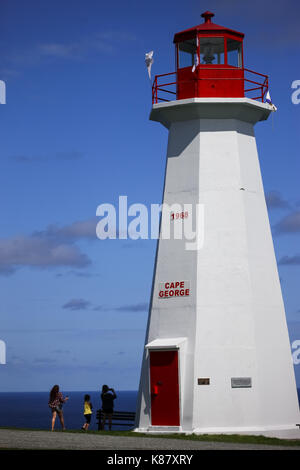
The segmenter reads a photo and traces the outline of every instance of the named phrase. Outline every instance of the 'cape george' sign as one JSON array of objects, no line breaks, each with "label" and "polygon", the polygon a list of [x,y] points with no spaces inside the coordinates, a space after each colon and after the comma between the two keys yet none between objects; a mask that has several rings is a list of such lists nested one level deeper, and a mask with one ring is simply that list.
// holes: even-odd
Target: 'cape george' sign
[{"label": "'cape george' sign", "polygon": [[158,296],[163,299],[168,298],[185,297],[190,295],[190,281],[167,281],[169,282],[165,282],[159,283],[159,292]]}]

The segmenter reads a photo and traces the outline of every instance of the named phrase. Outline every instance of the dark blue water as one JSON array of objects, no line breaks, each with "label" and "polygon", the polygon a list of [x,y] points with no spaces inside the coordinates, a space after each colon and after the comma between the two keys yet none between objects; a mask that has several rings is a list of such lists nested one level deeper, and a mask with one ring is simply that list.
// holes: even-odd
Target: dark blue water
[{"label": "dark blue water", "polygon": [[[49,392],[7,393],[3,391],[0,395],[0,426],[4,426],[28,428],[50,429],[51,424],[51,411],[48,406]],[[85,393],[90,394],[94,413],[93,412],[90,428],[92,430],[97,430],[96,415],[96,410],[101,407],[100,392],[67,392],[63,391],[64,396],[69,395],[69,400],[64,405],[63,409],[66,429],[80,429],[84,422],[83,411],[83,400]],[[137,391],[116,391],[117,395],[115,402],[115,410],[122,411],[136,411]],[[55,425],[55,429],[60,429],[60,424],[57,416]],[[130,429],[130,427],[120,427],[114,426],[113,429]]]},{"label": "dark blue water", "polygon": [[[0,427],[3,426],[29,428],[50,429],[51,417],[51,412],[48,406],[49,392],[5,393],[0,394]],[[91,401],[93,405],[93,412],[90,430],[97,430],[96,415],[96,410],[99,409],[101,404],[99,392],[64,392],[64,396],[69,395],[69,400],[63,407],[66,428],[71,429],[80,429],[84,422],[83,411],[83,398],[85,393],[89,393],[91,397]],[[122,411],[136,411],[137,391],[119,391],[115,403],[115,410]],[[123,429],[131,429],[127,426],[115,426],[112,428],[118,430]],[[60,424],[57,417],[55,428],[60,430]],[[300,404],[300,389],[297,389],[298,393],[299,402]]]}]

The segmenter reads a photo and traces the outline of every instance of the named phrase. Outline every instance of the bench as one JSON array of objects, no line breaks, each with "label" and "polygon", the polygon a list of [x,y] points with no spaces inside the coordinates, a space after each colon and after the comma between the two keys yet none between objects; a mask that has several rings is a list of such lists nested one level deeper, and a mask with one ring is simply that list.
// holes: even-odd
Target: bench
[{"label": "bench", "polygon": [[[134,426],[136,412],[118,411],[113,411],[112,418],[112,426],[115,425],[129,426],[132,427]],[[97,410],[96,416],[98,424],[98,430],[102,430],[102,423],[104,415],[102,409],[98,409],[100,410]],[[108,419],[106,419],[106,424],[108,424]]]}]

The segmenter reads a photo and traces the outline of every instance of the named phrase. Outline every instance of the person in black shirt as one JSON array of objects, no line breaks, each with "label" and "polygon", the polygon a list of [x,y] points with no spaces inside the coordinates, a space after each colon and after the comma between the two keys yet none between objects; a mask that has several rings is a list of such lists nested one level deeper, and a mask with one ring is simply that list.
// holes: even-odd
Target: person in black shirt
[{"label": "person in black shirt", "polygon": [[102,403],[103,419],[101,428],[104,429],[105,424],[106,422],[106,418],[108,418],[109,430],[111,430],[111,425],[113,410],[114,405],[114,401],[117,397],[117,396],[113,388],[109,388],[107,385],[103,385],[101,395]]}]

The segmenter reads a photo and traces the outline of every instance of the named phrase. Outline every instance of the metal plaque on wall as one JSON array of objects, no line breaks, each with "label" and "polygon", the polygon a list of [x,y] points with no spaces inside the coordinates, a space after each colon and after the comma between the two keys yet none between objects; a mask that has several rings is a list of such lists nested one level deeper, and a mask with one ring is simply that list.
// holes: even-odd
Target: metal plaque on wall
[{"label": "metal plaque on wall", "polygon": [[208,378],[198,378],[198,385],[209,385],[210,383],[210,379]]},{"label": "metal plaque on wall", "polygon": [[251,377],[233,377],[235,378],[231,378],[231,387],[234,388],[251,388],[252,386],[252,381]]}]

